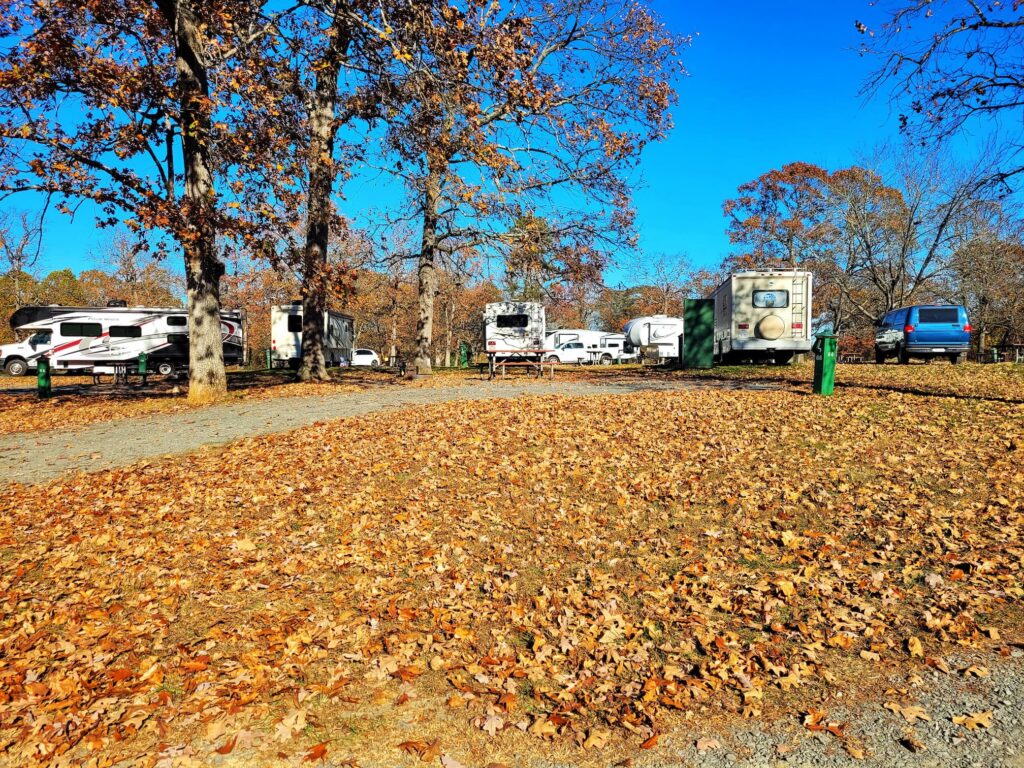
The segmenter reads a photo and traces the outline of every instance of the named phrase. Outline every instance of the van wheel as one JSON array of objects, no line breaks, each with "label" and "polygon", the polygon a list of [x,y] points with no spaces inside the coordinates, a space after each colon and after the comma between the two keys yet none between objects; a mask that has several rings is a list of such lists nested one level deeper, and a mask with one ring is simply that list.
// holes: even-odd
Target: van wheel
[{"label": "van wheel", "polygon": [[887,357],[884,352],[876,348],[875,351],[875,364],[884,364]]},{"label": "van wheel", "polygon": [[910,363],[910,358],[908,353],[905,348],[899,347],[897,351],[897,358],[900,365],[906,365]]},{"label": "van wheel", "polygon": [[962,359],[962,354],[953,354],[949,356],[950,363],[954,365],[959,364]]},{"label": "van wheel", "polygon": [[12,376],[21,376],[27,374],[28,368],[26,361],[19,358],[10,359],[6,364],[5,369],[8,374]]}]

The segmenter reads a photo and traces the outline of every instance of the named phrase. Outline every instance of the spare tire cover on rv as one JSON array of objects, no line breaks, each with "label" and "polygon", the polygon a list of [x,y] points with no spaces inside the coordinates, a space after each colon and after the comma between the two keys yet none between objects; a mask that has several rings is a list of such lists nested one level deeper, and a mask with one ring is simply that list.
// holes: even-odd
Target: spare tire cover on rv
[{"label": "spare tire cover on rv", "polygon": [[762,338],[768,340],[776,340],[780,338],[785,330],[785,323],[781,318],[776,315],[772,314],[761,319],[756,328],[757,335]]}]

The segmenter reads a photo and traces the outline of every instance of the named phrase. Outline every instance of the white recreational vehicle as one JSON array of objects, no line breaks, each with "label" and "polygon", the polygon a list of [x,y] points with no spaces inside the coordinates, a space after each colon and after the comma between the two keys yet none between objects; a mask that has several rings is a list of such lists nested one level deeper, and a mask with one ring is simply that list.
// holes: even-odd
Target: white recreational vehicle
[{"label": "white recreational vehicle", "polygon": [[483,312],[485,352],[500,358],[503,355],[528,353],[539,354],[539,351],[545,349],[546,326],[544,306],[536,302],[498,302],[486,304]]},{"label": "white recreational vehicle", "polygon": [[621,334],[584,329],[563,329],[548,334],[543,345],[549,351],[545,358],[547,362],[558,363],[597,363],[608,365],[629,359],[633,356],[625,352],[626,336]]},{"label": "white recreational vehicle", "polygon": [[684,332],[684,320],[681,318],[658,314],[636,318],[626,323],[624,331],[630,351],[643,347],[654,346],[658,347],[658,355],[660,359],[664,360],[678,357],[680,352],[679,341]]},{"label": "white recreational vehicle", "polygon": [[[115,364],[137,364],[140,353],[148,353],[148,369],[165,375],[188,366],[188,323],[186,310],[181,308],[108,306],[103,308],[50,305],[21,307],[12,314],[9,325],[20,336],[28,336],[19,342],[0,346],[0,364],[10,375],[22,375],[37,368],[39,357],[48,356],[52,370],[90,370],[95,373],[113,373]],[[226,364],[243,363],[245,347],[245,328],[243,312],[235,311],[221,312],[221,330]]]},{"label": "white recreational vehicle", "polygon": [[[271,359],[273,367],[298,367],[301,357],[303,315],[301,302],[294,302],[290,304],[272,306],[270,315],[271,335]],[[353,317],[330,310],[325,310],[324,315],[324,354],[328,366],[350,365],[353,358]]]},{"label": "white recreational vehicle", "polygon": [[811,333],[812,277],[811,272],[794,270],[739,271],[726,279],[712,295],[715,303],[715,357],[720,362],[745,360],[772,361],[778,364],[788,364],[795,354],[810,352],[813,342]]}]

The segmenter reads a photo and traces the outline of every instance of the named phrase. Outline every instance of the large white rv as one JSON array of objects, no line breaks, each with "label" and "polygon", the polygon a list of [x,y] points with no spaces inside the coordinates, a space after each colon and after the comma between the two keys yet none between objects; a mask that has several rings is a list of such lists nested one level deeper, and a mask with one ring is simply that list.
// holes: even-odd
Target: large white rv
[{"label": "large white rv", "polygon": [[[270,315],[271,333],[271,360],[274,367],[297,367],[301,359],[303,314],[301,301],[289,304],[272,306]],[[330,310],[325,310],[324,315],[324,354],[328,366],[350,365],[352,361],[353,353],[353,317]]]},{"label": "large white rv", "polygon": [[811,334],[812,276],[810,272],[794,270],[739,271],[726,279],[712,295],[715,303],[715,355],[719,362],[742,361],[772,361],[778,364],[788,364],[796,354],[809,352],[814,341]]},{"label": "large white rv", "polygon": [[[116,365],[137,364],[140,354],[147,353],[149,370],[167,374],[188,366],[189,353],[187,312],[183,308],[110,306],[101,308],[50,305],[21,307],[12,314],[9,323],[17,335],[28,337],[16,343],[0,346],[0,364],[10,375],[22,375],[37,368],[39,357],[48,356],[52,370],[90,370],[96,373],[112,373]],[[245,351],[245,328],[243,312],[225,310],[221,315],[221,329],[225,360],[229,365],[243,362]]]},{"label": "large white rv", "polygon": [[486,304],[483,312],[485,352],[498,357],[504,355],[529,353],[537,354],[545,348],[546,324],[544,306],[536,302],[498,302]]},{"label": "large white rv", "polygon": [[630,351],[651,346],[657,347],[659,359],[665,360],[679,357],[679,340],[684,332],[684,322],[682,318],[659,314],[636,318],[626,323],[624,331]]}]

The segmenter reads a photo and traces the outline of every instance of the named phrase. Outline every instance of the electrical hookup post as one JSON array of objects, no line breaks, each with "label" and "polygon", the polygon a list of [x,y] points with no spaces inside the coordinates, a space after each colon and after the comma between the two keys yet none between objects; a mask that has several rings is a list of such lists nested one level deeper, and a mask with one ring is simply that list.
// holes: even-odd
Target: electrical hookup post
[{"label": "electrical hookup post", "polygon": [[47,398],[51,396],[51,377],[50,362],[49,358],[44,355],[37,360],[37,393],[39,398]]},{"label": "electrical hookup post", "polygon": [[813,394],[828,396],[833,395],[835,379],[835,371],[837,356],[838,337],[831,334],[822,334],[817,336],[812,348],[815,363],[814,367]]}]

